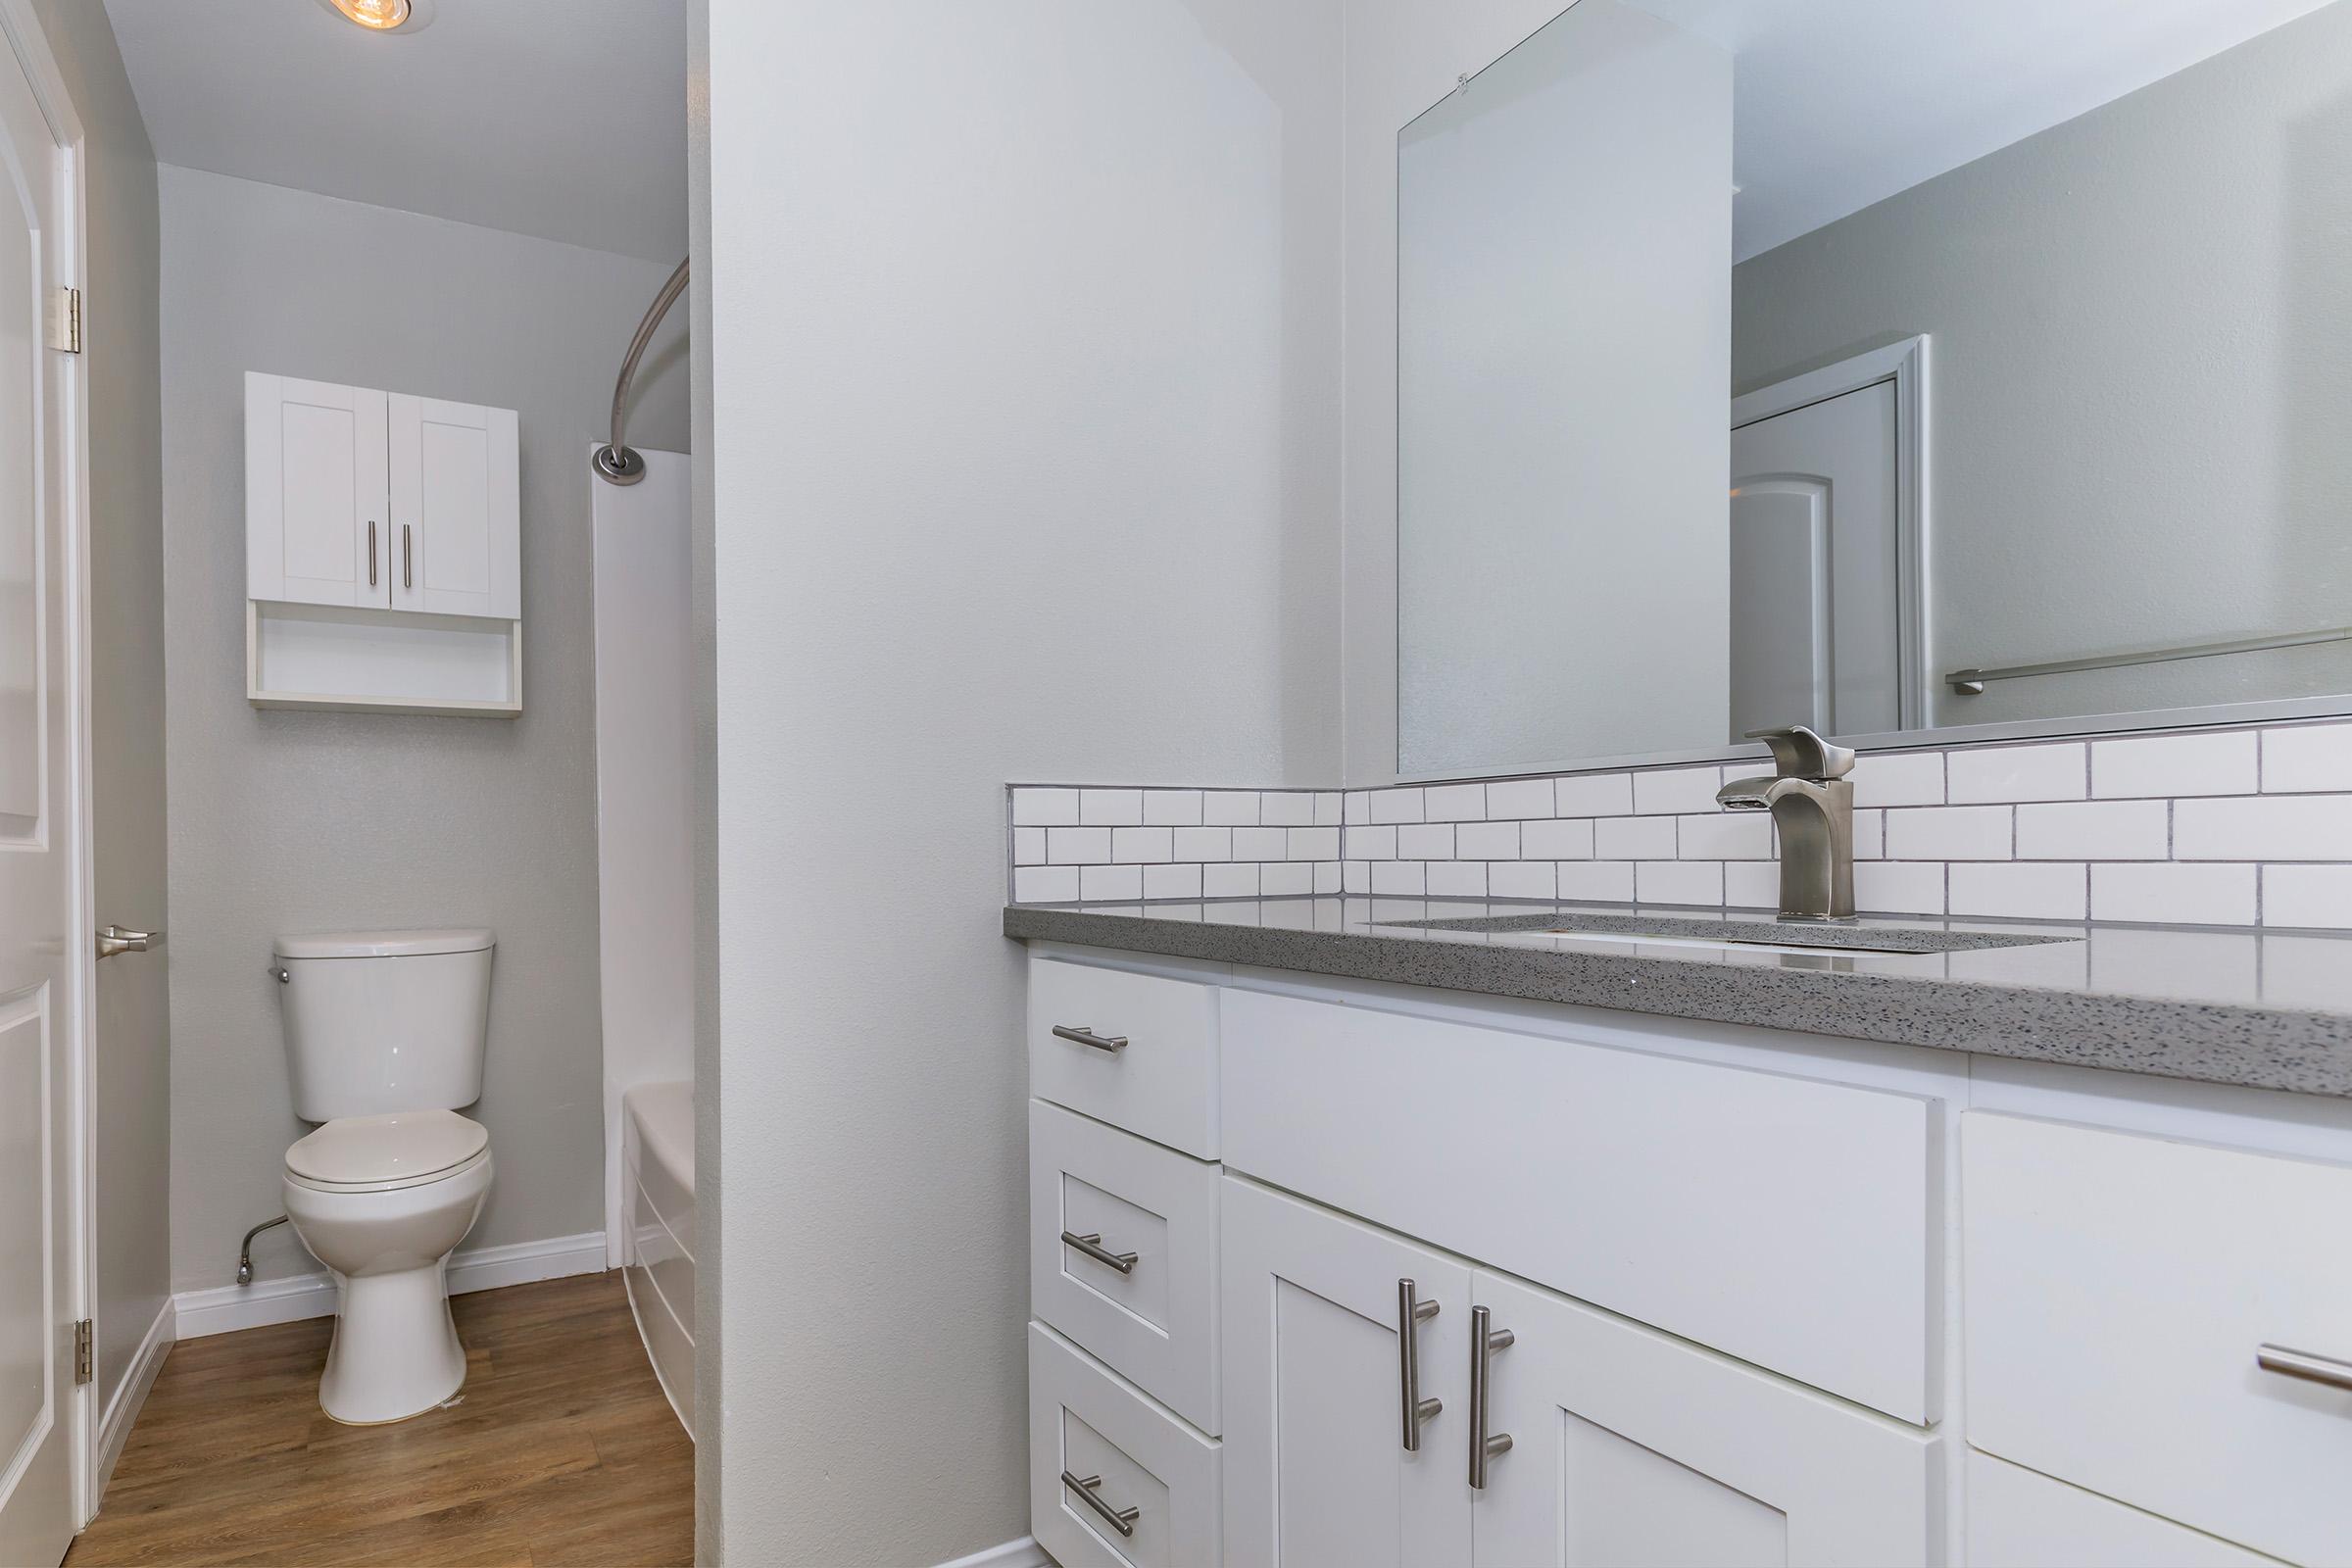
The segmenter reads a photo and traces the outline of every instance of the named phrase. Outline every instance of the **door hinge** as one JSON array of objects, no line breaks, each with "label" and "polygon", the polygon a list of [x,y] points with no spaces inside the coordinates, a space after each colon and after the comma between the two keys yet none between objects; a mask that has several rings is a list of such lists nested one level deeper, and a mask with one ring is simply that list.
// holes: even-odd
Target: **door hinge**
[{"label": "door hinge", "polygon": [[74,287],[64,287],[53,292],[47,328],[48,346],[57,351],[77,354],[82,352],[82,311],[80,290]]},{"label": "door hinge", "polygon": [[90,1383],[94,1378],[93,1320],[83,1319],[76,1322],[74,1329],[74,1383],[78,1385]]}]

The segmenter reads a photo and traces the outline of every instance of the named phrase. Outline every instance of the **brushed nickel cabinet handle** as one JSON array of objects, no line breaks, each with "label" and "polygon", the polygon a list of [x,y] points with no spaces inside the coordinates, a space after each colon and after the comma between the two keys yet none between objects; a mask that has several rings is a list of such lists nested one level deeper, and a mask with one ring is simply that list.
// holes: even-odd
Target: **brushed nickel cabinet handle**
[{"label": "brushed nickel cabinet handle", "polygon": [[368,519],[368,586],[373,587],[377,582],[377,564],[376,524],[373,519]]},{"label": "brushed nickel cabinet handle", "polygon": [[1123,1053],[1129,1043],[1126,1036],[1104,1036],[1097,1034],[1087,1025],[1071,1026],[1058,1024],[1052,1027],[1052,1034],[1055,1037],[1109,1054]]},{"label": "brushed nickel cabinet handle", "polygon": [[1078,1478],[1065,1468],[1059,1477],[1064,1487],[1075,1492],[1088,1506],[1123,1538],[1132,1538],[1141,1508],[1133,1505],[1115,1510],[1097,1494],[1103,1481],[1100,1475]]},{"label": "brushed nickel cabinet handle", "polygon": [[413,589],[413,525],[405,522],[402,526],[403,540],[403,590]]},{"label": "brushed nickel cabinet handle", "polygon": [[1513,1441],[1509,1434],[1487,1435],[1491,1408],[1490,1363],[1493,1352],[1509,1348],[1515,1341],[1514,1331],[1491,1329],[1491,1310],[1483,1305],[1472,1307],[1469,1410],[1470,1435],[1468,1484],[1474,1490],[1486,1489],[1488,1460],[1510,1450]]},{"label": "brushed nickel cabinet handle", "polygon": [[1062,1244],[1122,1274],[1131,1274],[1137,1265],[1139,1254],[1132,1252],[1114,1253],[1101,1245],[1102,1239],[1100,1233],[1077,1234],[1065,1229],[1059,1234]]},{"label": "brushed nickel cabinet handle", "polygon": [[2258,1346],[2256,1360],[2260,1370],[2352,1392],[2352,1362],[2270,1344]]},{"label": "brushed nickel cabinet handle", "polygon": [[1440,1313],[1440,1301],[1418,1299],[1416,1282],[1408,1277],[1397,1281],[1401,1437],[1403,1451],[1418,1452],[1421,1446],[1420,1426],[1441,1412],[1443,1402],[1435,1396],[1422,1398],[1419,1390],[1418,1325]]}]

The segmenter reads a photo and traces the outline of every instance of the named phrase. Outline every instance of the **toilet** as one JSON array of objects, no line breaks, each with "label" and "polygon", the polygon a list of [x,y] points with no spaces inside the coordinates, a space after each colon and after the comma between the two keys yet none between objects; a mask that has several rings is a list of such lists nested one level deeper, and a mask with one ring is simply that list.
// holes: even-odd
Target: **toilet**
[{"label": "toilet", "polygon": [[449,1309],[444,1265],[481,1213],[494,1173],[486,1128],[457,1112],[480,1097],[494,934],[485,929],[355,932],[278,938],[274,949],[295,1111],[318,1127],[286,1150],[282,1186],[286,1216],[302,1241],[338,1280],[339,1315],[318,1395],[323,1412],[340,1423],[378,1424],[419,1415],[451,1399],[466,1381],[466,1357]]}]

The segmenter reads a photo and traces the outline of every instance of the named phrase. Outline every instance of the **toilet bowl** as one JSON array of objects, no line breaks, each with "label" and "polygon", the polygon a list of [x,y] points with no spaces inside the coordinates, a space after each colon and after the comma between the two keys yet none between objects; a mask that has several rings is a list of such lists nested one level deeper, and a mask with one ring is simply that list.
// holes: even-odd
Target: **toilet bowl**
[{"label": "toilet bowl", "polygon": [[331,1120],[288,1148],[282,1186],[286,1215],[302,1242],[336,1277],[340,1294],[338,1319],[318,1393],[324,1414],[348,1424],[379,1424],[417,1415],[447,1401],[464,1386],[466,1359],[448,1305],[444,1268],[448,1257],[476,1222],[494,1175],[486,1129],[452,1111],[434,1109]]}]

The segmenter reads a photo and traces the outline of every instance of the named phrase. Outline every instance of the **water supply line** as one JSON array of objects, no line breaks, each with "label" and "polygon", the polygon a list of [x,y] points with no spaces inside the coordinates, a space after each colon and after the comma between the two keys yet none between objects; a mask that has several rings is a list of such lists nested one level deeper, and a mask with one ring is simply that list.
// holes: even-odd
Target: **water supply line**
[{"label": "water supply line", "polygon": [[263,1231],[287,1223],[287,1216],[282,1214],[255,1226],[246,1233],[241,1244],[235,1278],[236,1284],[241,1287],[250,1285],[253,1278],[253,1266],[251,1258],[251,1250],[254,1238]]},{"label": "water supply line", "polygon": [[611,440],[592,455],[592,468],[600,478],[616,485],[634,485],[642,479],[646,468],[642,457],[624,443],[624,425],[632,380],[652,335],[689,280],[690,257],[681,261],[657,295],[631,340],[615,387],[612,408]]}]

